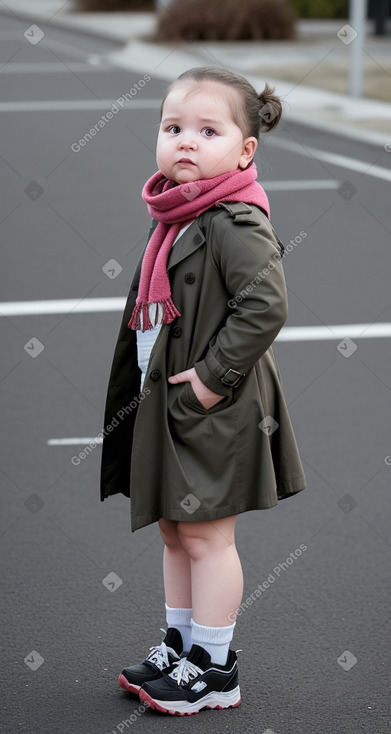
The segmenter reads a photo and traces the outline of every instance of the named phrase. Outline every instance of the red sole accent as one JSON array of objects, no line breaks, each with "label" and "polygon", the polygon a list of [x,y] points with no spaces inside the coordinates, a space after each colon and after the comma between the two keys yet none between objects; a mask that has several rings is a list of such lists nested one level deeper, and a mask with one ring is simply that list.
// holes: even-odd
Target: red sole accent
[{"label": "red sole accent", "polygon": [[127,691],[136,695],[140,694],[139,693],[140,687],[130,684],[124,675],[121,673],[119,676],[118,681],[121,688]]},{"label": "red sole accent", "polygon": [[[153,699],[144,689],[140,688],[139,695],[140,700],[147,704],[150,708],[158,711],[164,713],[172,715],[181,716],[190,716],[197,713],[203,709],[201,708],[197,711],[189,712],[179,712],[172,710],[164,708]],[[213,710],[218,709],[223,711],[224,707],[218,705],[214,707],[204,706],[203,708]],[[225,708],[234,708],[237,707],[241,704],[241,698],[237,703]]]}]

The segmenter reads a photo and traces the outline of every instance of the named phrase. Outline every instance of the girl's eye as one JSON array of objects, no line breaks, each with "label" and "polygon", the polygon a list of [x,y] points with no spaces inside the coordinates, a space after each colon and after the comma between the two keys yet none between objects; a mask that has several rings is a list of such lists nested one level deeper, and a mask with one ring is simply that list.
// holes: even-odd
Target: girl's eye
[{"label": "girl's eye", "polygon": [[172,132],[173,134],[177,134],[181,131],[180,130],[179,126],[175,125],[171,125],[168,129],[168,132]]},{"label": "girl's eye", "polygon": [[215,135],[215,131],[211,128],[205,128],[204,131],[206,137],[213,137],[211,136]]}]

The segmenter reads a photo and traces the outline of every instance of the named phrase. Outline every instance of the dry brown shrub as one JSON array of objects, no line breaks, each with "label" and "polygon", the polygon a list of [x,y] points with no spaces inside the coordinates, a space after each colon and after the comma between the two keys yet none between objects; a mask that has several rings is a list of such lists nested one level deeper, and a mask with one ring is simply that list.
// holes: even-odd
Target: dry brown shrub
[{"label": "dry brown shrub", "polygon": [[159,13],[157,30],[154,40],[161,41],[208,41],[225,40],[229,41],[250,40],[284,40],[293,38],[295,31],[295,13],[285,0],[226,0],[173,0],[167,9]]}]

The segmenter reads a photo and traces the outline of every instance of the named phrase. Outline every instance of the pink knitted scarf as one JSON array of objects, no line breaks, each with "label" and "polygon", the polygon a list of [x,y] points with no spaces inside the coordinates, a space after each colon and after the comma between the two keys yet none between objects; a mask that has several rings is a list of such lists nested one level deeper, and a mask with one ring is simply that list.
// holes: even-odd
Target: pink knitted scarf
[{"label": "pink knitted scarf", "polygon": [[158,170],[146,183],[143,189],[142,196],[148,207],[149,213],[158,223],[147,245],[143,259],[137,300],[128,327],[134,330],[140,329],[144,331],[151,328],[158,323],[170,323],[177,317],[181,315],[172,300],[167,267],[168,256],[176,236],[185,223],[197,217],[203,212],[221,201],[241,202],[260,206],[270,217],[270,210],[267,196],[260,184],[256,182],[257,174],[256,166],[253,162],[248,169],[231,171],[209,179],[203,179],[185,184],[179,184],[167,178]]}]

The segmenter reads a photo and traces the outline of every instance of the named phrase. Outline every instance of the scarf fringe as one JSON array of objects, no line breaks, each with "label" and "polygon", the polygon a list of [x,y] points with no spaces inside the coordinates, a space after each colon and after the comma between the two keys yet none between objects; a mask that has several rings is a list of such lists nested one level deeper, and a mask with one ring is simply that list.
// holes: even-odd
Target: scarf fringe
[{"label": "scarf fringe", "polygon": [[163,306],[163,317],[162,321],[166,324],[170,323],[176,318],[181,316],[174,303],[173,302],[171,297],[163,300],[162,304]]},{"label": "scarf fringe", "polygon": [[[149,315],[148,303],[143,303],[141,302],[136,304],[133,310],[132,315],[128,323],[128,328],[136,331],[141,329],[141,327],[143,331],[153,328]],[[141,314],[142,316],[142,324],[141,321]]]},{"label": "scarf fringe", "polygon": [[[150,317],[150,307],[152,304],[141,302],[136,304],[133,310],[131,318],[128,323],[128,328],[136,331],[137,330],[142,329],[142,331],[150,330],[159,324],[169,324],[181,315],[173,302],[171,297],[170,297],[160,302],[156,303],[154,322],[153,324]],[[159,319],[159,311],[163,312]]]}]

